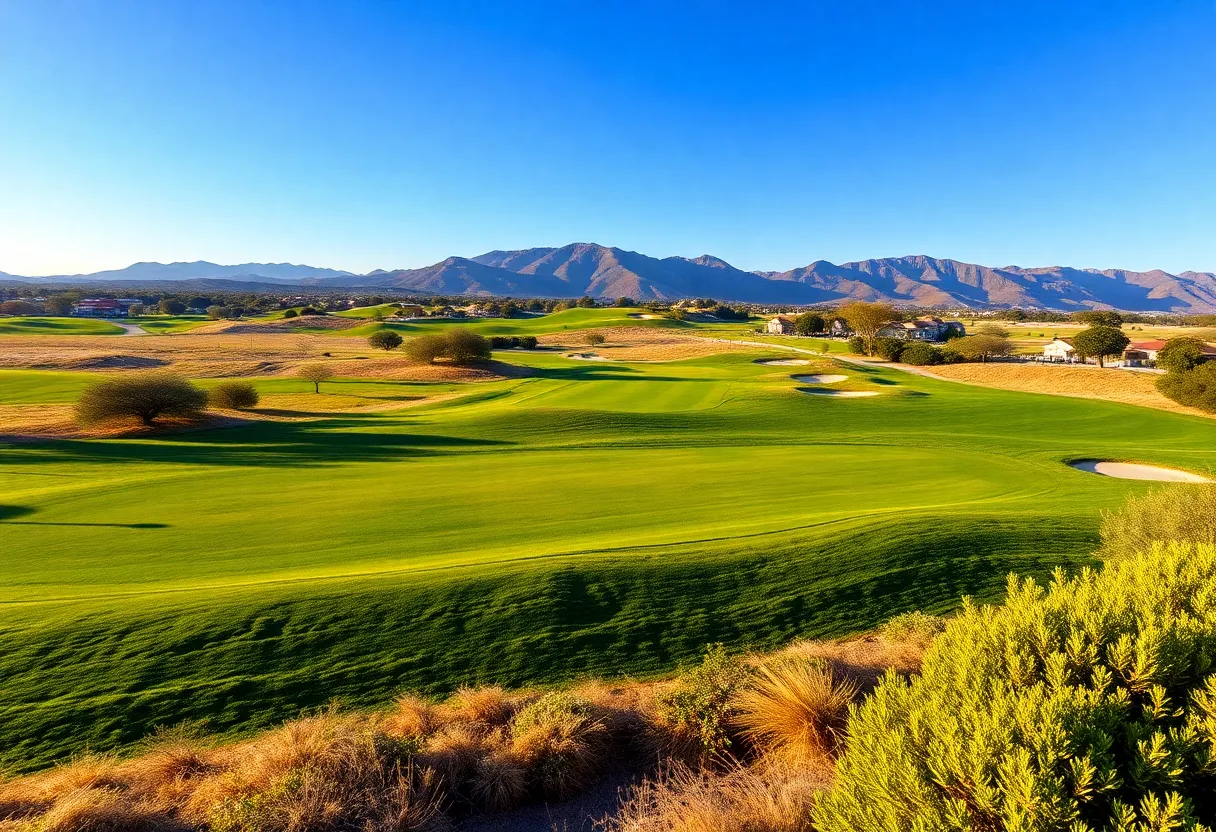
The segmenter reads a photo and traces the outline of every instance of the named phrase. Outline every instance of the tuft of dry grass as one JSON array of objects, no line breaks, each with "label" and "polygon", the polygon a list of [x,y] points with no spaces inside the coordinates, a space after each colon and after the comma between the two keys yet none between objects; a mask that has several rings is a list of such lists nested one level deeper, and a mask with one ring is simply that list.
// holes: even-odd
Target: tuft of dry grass
[{"label": "tuft of dry grass", "polygon": [[834,755],[842,744],[849,705],[857,696],[859,687],[856,681],[835,679],[830,665],[821,660],[787,659],[760,664],[749,685],[736,694],[734,722],[754,747],[763,752],[781,754],[796,762],[803,763]]},{"label": "tuft of dry grass", "polygon": [[458,716],[469,721],[495,726],[505,725],[513,714],[514,709],[503,688],[495,685],[477,688],[462,687],[452,696],[447,705]]},{"label": "tuft of dry grass", "polygon": [[37,828],[41,832],[169,832],[185,828],[164,811],[140,802],[133,801],[119,790],[107,788],[79,788],[60,797],[51,809],[43,815]]},{"label": "tuft of dry grass", "polygon": [[810,813],[817,795],[830,784],[830,777],[822,771],[805,766],[778,763],[759,767],[737,767],[721,774],[677,766],[662,772],[658,777],[643,781],[623,803],[617,815],[603,821],[600,827],[608,832],[812,832]]}]

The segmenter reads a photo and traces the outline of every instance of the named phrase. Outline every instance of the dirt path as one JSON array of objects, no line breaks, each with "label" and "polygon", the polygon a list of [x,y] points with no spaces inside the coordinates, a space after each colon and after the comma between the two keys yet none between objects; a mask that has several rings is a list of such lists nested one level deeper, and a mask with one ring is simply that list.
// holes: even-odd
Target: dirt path
[{"label": "dirt path", "polygon": [[124,331],[122,336],[144,336],[152,334],[137,325],[113,321],[114,325],[121,327]]}]

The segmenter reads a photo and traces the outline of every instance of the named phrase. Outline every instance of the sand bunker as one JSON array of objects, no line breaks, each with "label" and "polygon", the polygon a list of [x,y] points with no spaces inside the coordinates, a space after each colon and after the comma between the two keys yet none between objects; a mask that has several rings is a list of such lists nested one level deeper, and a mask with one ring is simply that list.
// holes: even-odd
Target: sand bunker
[{"label": "sand bunker", "polygon": [[634,319],[641,319],[645,320],[658,319],[663,316],[655,314],[643,313],[630,313],[627,317]]},{"label": "sand bunker", "polygon": [[1214,481],[1196,473],[1152,465],[1087,459],[1074,461],[1067,464],[1076,469],[1104,476],[1126,479],[1171,482],[1208,483]]},{"label": "sand bunker", "polygon": [[802,374],[790,376],[792,379],[798,382],[812,384],[829,384],[841,382],[847,380],[848,376],[837,374]]},{"label": "sand bunker", "polygon": [[760,360],[755,363],[770,366],[801,366],[810,364],[812,361],[800,359],[771,359],[767,360]]},{"label": "sand bunker", "polygon": [[595,353],[569,353],[566,357],[570,359],[589,361],[609,361],[610,359]]},{"label": "sand bunker", "polygon": [[811,395],[827,396],[841,398],[873,397],[880,394],[874,391],[847,391],[827,389],[809,388],[807,389],[799,389],[799,392]]}]

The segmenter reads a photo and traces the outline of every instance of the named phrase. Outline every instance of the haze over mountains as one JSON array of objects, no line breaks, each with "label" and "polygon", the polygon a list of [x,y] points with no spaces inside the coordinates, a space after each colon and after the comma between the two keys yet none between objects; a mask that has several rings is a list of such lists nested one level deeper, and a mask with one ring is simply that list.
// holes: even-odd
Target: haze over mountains
[{"label": "haze over mountains", "polygon": [[472,258],[452,257],[429,267],[358,274],[303,265],[247,263],[228,267],[202,261],[190,263],[137,263],[125,269],[71,276],[21,277],[0,272],[0,281],[43,284],[188,285],[210,288],[275,290],[287,287],[389,289],[402,292],[530,297],[630,297],[640,301],[698,297],[769,304],[807,304],[853,299],[886,301],[903,306],[993,308],[1023,307],[1062,310],[1109,308],[1142,311],[1216,312],[1216,273],[1079,269],[1068,267],[990,267],[918,255],[835,264],[822,260],[785,272],[748,272],[712,256],[655,258],[634,252],[587,243],[575,243],[561,247],[489,252]]}]

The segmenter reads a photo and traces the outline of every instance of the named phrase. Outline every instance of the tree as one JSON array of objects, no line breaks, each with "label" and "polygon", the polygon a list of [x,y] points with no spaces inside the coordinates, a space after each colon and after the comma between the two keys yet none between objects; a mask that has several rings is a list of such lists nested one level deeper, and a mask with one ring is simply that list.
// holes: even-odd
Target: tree
[{"label": "tree", "polygon": [[133,303],[128,308],[128,317],[138,317],[144,315],[146,311],[146,306],[142,303]]},{"label": "tree", "polygon": [[826,322],[822,315],[815,312],[804,312],[796,317],[794,324],[796,334],[800,336],[808,336],[820,333],[824,331],[826,327]]},{"label": "tree", "polygon": [[449,332],[446,337],[447,355],[455,364],[466,364],[490,359],[492,352],[488,339],[467,329],[456,329]]},{"label": "tree", "polygon": [[972,335],[952,340],[945,346],[943,350],[963,360],[985,362],[990,358],[1010,355],[1013,350],[1013,345],[1008,339],[992,335]]},{"label": "tree", "polygon": [[1157,352],[1156,364],[1158,368],[1164,369],[1170,372],[1184,372],[1192,369],[1206,360],[1205,353],[1206,344],[1198,338],[1184,336],[1171,339]]},{"label": "tree", "polygon": [[862,337],[854,335],[850,337],[847,341],[849,352],[856,354],[863,354],[866,349],[866,342]]},{"label": "tree", "polygon": [[208,400],[211,406],[217,408],[243,410],[255,407],[259,401],[259,394],[251,382],[232,380],[220,383],[208,391]]},{"label": "tree", "polygon": [[388,351],[395,349],[403,343],[402,337],[394,331],[385,329],[375,332],[368,337],[367,341],[371,347]]},{"label": "tree", "polygon": [[186,304],[189,309],[205,309],[213,304],[210,298],[198,296],[191,299]]},{"label": "tree", "polygon": [[991,323],[985,323],[978,326],[975,330],[973,334],[980,335],[986,335],[1001,338],[1008,338],[1010,334],[1009,330],[997,324]]},{"label": "tree", "polygon": [[41,311],[37,305],[28,301],[22,300],[9,300],[0,303],[0,314],[18,316],[25,316],[36,315]]},{"label": "tree", "polygon": [[424,363],[432,363],[435,359],[444,355],[446,346],[444,336],[431,334],[411,338],[405,345],[405,352],[412,360]]},{"label": "tree", "polygon": [[625,296],[621,296],[615,302],[615,307],[622,308],[632,307],[636,305],[635,301],[631,298]]},{"label": "tree", "polygon": [[302,365],[297,371],[298,376],[314,384],[314,392],[319,394],[319,384],[330,379],[334,376],[333,370],[324,364],[314,363]]},{"label": "tree", "polygon": [[231,316],[231,311],[228,306],[213,305],[206,308],[206,314],[213,320],[217,320]]},{"label": "tree", "polygon": [[289,308],[284,312],[283,316],[285,319],[289,319],[298,317],[299,313],[294,309]]},{"label": "tree", "polygon": [[96,383],[84,390],[76,406],[76,418],[83,424],[94,424],[121,418],[137,417],[146,425],[153,425],[156,419],[163,415],[190,417],[198,415],[208,402],[206,393],[184,378],[167,372],[148,372]]},{"label": "tree", "polygon": [[604,335],[598,332],[591,331],[584,334],[583,339],[588,345],[597,346],[605,343],[606,339]]},{"label": "tree", "polygon": [[174,315],[180,315],[185,313],[187,309],[186,305],[182,302],[165,298],[158,303],[158,309],[161,314]]},{"label": "tree", "polygon": [[906,364],[917,366],[937,365],[943,363],[943,354],[941,349],[921,341],[913,341],[905,346],[899,357],[900,361]]},{"label": "tree", "polygon": [[578,308],[595,308],[597,304],[594,299],[589,296],[584,296],[579,298],[576,304]]},{"label": "tree", "polygon": [[862,339],[864,346],[864,352],[868,355],[874,355],[874,342],[879,331],[887,324],[898,318],[896,311],[890,305],[883,303],[851,302],[842,306],[839,310],[839,315],[845,320],[856,335]]},{"label": "tree", "polygon": [[1108,356],[1119,356],[1131,341],[1120,329],[1109,326],[1097,325],[1082,331],[1073,337],[1073,346],[1078,357],[1082,359],[1096,357],[1100,368],[1104,366],[1103,359]]},{"label": "tree", "polygon": [[1120,328],[1124,322],[1123,316],[1116,312],[1100,310],[1091,310],[1074,313],[1071,318],[1077,322],[1087,324],[1092,327],[1103,327]]},{"label": "tree", "polygon": [[1157,387],[1164,395],[1181,404],[1216,413],[1216,362],[1207,362],[1185,371],[1174,371],[1157,379]]},{"label": "tree", "polygon": [[74,304],[71,297],[64,295],[56,295],[48,298],[44,303],[44,307],[48,315],[61,317],[68,316],[72,313]]}]

